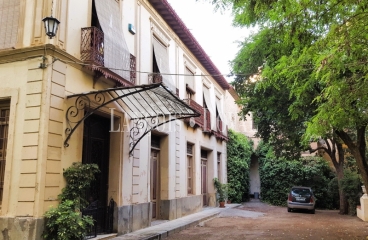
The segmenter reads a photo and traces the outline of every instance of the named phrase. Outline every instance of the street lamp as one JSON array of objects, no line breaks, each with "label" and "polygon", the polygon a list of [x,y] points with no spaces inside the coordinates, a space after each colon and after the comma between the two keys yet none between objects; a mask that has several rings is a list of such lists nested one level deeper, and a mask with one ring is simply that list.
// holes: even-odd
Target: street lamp
[{"label": "street lamp", "polygon": [[42,20],[44,23],[46,34],[51,39],[55,36],[58,28],[58,26],[60,22],[59,20],[51,16],[50,17],[46,17]]}]

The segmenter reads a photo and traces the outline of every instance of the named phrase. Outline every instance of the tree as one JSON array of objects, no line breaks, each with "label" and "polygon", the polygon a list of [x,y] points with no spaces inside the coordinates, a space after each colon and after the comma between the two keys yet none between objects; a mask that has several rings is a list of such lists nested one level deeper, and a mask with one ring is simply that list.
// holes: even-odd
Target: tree
[{"label": "tree", "polygon": [[[245,74],[238,76],[233,84],[243,98],[240,102],[243,106],[242,111],[243,115],[253,111],[253,119],[258,127],[258,131],[257,135],[272,146],[277,157],[286,157],[290,159],[298,159],[302,150],[309,147],[309,143],[302,144],[302,138],[306,131],[305,123],[310,119],[317,107],[312,101],[319,93],[318,89],[313,88],[304,92],[303,101],[310,104],[302,104],[293,110],[301,112],[294,117],[290,116],[290,108],[297,100],[295,96],[290,96],[291,92],[291,88],[280,80],[276,88],[268,78],[261,78],[263,72],[255,73],[260,76],[256,77]],[[269,64],[274,61],[285,55],[291,54],[292,47],[287,44],[280,46],[281,39],[277,37],[277,34],[273,35],[274,31],[264,30],[253,36],[243,43],[243,47],[233,62],[234,71],[238,73],[255,72],[264,59],[268,59]],[[340,142],[335,140],[339,137],[329,134],[322,136],[327,140],[326,143],[310,151],[324,150],[330,160],[335,168],[338,180],[341,181],[344,176],[344,156]],[[348,211],[348,207],[344,192],[340,186],[339,190],[340,202],[340,213],[345,215]]]},{"label": "tree", "polygon": [[[359,168],[364,185],[368,188],[368,166],[366,154],[366,143],[365,134],[368,121],[368,88],[367,81],[368,41],[367,27],[368,2],[357,0],[320,0],[316,1],[298,0],[281,1],[271,0],[211,0],[218,7],[223,8],[230,7],[234,14],[234,24],[238,26],[257,26],[261,31],[252,37],[254,41],[264,33],[272,33],[278,40],[261,43],[265,48],[280,50],[277,55],[273,54],[265,54],[253,59],[258,59],[258,66],[262,66],[261,78],[263,82],[257,87],[264,88],[272,86],[278,89],[289,89],[288,96],[291,102],[288,106],[288,112],[292,119],[302,118],[305,114],[306,107],[312,109],[306,117],[305,122],[304,143],[311,138],[335,136],[347,145]],[[246,77],[257,72],[252,64],[253,69],[247,69],[236,58],[233,64],[235,74],[243,74],[235,79],[239,86]],[[250,61],[241,56],[244,46],[237,58],[245,63]]]},{"label": "tree", "polygon": [[299,158],[300,152],[303,147],[300,140],[304,133],[305,129],[304,122],[309,114],[314,109],[312,105],[308,105],[303,109],[304,115],[300,115],[292,119],[289,113],[289,107],[296,98],[290,98],[290,87],[280,82],[277,88],[271,84],[265,84],[268,79],[263,79],[261,68],[264,64],[264,60],[268,58],[268,63],[274,62],[282,56],[291,52],[291,47],[286,44],[279,44],[283,41],[276,32],[272,30],[266,29],[252,36],[244,42],[240,51],[234,60],[232,61],[233,69],[237,74],[233,85],[241,97],[240,104],[243,106],[242,115],[244,119],[251,111],[253,114],[253,120],[257,125],[258,131],[257,136],[262,138],[266,142],[272,145],[276,155],[279,157],[283,156]]},{"label": "tree", "polygon": [[324,151],[319,155],[324,156],[322,155],[326,154],[333,165],[336,171],[338,182],[339,194],[340,210],[340,214],[348,214],[348,204],[345,191],[344,190],[341,183],[344,179],[344,171],[345,155],[341,141],[338,137],[334,136],[326,141],[322,139],[318,140],[319,146],[314,149],[310,149],[310,153],[320,150]]}]

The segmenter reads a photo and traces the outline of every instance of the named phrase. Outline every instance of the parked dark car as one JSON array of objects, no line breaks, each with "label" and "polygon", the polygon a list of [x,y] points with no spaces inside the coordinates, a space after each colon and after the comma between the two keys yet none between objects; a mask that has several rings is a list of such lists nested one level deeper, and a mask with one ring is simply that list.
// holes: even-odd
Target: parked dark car
[{"label": "parked dark car", "polygon": [[312,213],[314,214],[315,212],[315,205],[316,199],[311,188],[307,187],[295,186],[296,187],[292,187],[289,193],[287,203],[287,208],[288,212],[290,212],[294,209],[304,209],[308,210]]}]

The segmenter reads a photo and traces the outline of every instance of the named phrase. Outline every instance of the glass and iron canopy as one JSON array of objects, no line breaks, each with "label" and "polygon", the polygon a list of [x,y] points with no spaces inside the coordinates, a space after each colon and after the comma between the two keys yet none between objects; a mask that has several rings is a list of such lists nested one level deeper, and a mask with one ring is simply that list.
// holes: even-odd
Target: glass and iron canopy
[{"label": "glass and iron canopy", "polygon": [[64,144],[65,147],[69,146],[68,142],[73,133],[76,129],[86,118],[95,113],[103,107],[115,106],[120,110],[124,112],[129,119],[130,145],[129,154],[132,155],[134,149],[138,142],[148,133],[152,130],[157,128],[168,122],[180,119],[200,116],[200,113],[189,106],[174,94],[162,83],[143,85],[127,87],[121,87],[101,90],[78,94],[71,95],[66,97],[74,102],[67,110],[66,113],[67,127],[65,131],[66,137]]}]

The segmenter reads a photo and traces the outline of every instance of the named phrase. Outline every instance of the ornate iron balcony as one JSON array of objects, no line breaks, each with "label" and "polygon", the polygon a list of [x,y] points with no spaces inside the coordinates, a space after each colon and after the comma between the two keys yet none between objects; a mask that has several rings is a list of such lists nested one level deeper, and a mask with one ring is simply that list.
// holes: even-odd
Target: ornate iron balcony
[{"label": "ornate iron balcony", "polygon": [[162,82],[162,75],[159,73],[153,73],[148,75],[148,80],[149,84],[155,83],[159,83]]},{"label": "ornate iron balcony", "polygon": [[81,60],[82,60],[87,63],[90,63],[95,65],[104,66],[104,33],[99,29],[95,27],[88,27],[86,28],[82,28],[81,35]]},{"label": "ornate iron balcony", "polygon": [[134,55],[130,54],[130,71],[131,69],[130,76],[130,83],[131,81],[134,85],[136,81],[136,57]]}]

